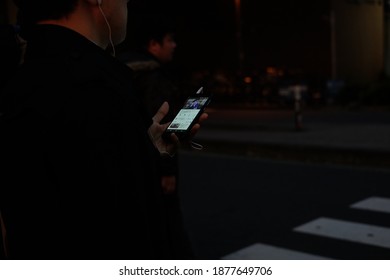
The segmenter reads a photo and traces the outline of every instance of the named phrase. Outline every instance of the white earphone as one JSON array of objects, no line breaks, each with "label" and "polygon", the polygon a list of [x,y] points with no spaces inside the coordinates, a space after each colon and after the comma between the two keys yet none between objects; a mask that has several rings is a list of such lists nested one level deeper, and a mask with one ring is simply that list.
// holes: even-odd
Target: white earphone
[{"label": "white earphone", "polygon": [[101,6],[102,4],[102,0],[97,0],[97,2],[100,12],[102,15],[106,23],[108,29],[109,35],[109,40],[112,50],[113,53],[112,53],[115,58],[116,55],[115,48],[114,44],[112,40],[112,34],[111,27],[105,14]]}]

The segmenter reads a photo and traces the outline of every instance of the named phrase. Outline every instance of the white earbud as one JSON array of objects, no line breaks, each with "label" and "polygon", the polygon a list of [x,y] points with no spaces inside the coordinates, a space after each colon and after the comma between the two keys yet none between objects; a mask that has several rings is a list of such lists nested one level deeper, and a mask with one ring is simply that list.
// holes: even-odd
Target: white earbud
[{"label": "white earbud", "polygon": [[103,11],[102,6],[102,0],[97,0],[98,7],[100,11],[100,12],[104,19],[106,23],[108,30],[109,40],[112,50],[114,58],[116,56],[115,47],[112,38],[112,32],[111,27],[105,14]]}]

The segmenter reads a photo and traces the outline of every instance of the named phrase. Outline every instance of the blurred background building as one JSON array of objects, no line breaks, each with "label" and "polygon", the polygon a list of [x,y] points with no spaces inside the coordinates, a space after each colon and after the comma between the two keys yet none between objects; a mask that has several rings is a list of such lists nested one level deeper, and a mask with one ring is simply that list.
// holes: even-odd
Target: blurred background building
[{"label": "blurred background building", "polygon": [[376,80],[384,72],[384,43],[385,37],[384,6],[383,1],[365,0],[333,0],[331,13],[332,51],[332,76],[336,79],[342,79],[347,82],[356,83],[364,83]]},{"label": "blurred background building", "polygon": [[[130,14],[141,12],[163,12],[171,17],[177,24],[177,41],[176,64],[195,83],[203,83],[223,98],[239,94],[243,95],[251,102],[262,101],[269,104],[276,100],[286,99],[282,103],[292,96],[291,86],[303,85],[302,93],[311,102],[317,103],[324,102],[332,103],[343,88],[342,103],[358,98],[368,102],[390,101],[389,94],[384,93],[390,88],[387,78],[390,74],[390,45],[389,0],[322,0],[318,1],[304,0],[265,1],[249,0],[205,0],[191,1],[169,0],[134,0],[129,2]],[[16,23],[16,11],[11,0],[2,0],[0,20],[4,23]],[[369,98],[370,95],[378,95],[374,98]]]}]

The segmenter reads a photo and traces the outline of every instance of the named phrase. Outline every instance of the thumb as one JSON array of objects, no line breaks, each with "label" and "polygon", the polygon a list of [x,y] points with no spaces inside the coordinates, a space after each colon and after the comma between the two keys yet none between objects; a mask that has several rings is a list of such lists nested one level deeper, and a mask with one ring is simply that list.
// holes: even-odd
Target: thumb
[{"label": "thumb", "polygon": [[169,110],[169,106],[168,102],[164,102],[159,109],[155,115],[154,114],[153,121],[160,123],[162,119],[166,116]]}]

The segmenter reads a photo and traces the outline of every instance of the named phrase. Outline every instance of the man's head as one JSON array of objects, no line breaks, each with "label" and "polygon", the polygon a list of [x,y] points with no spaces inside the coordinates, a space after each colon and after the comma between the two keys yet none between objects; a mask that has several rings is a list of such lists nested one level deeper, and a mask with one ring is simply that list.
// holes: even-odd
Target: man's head
[{"label": "man's head", "polygon": [[127,12],[127,2],[130,0],[13,0],[19,9],[20,17],[22,24],[27,26],[38,23],[45,23],[61,25],[73,29],[99,45],[103,47],[108,44],[108,36],[111,30],[112,39],[116,45],[125,39],[126,34]]},{"label": "man's head", "polygon": [[158,59],[162,63],[166,63],[172,61],[176,45],[174,37],[175,32],[173,23],[167,18],[159,14],[143,14],[131,19],[134,21],[130,22],[129,28],[133,31],[130,35],[132,41],[132,45],[137,49],[146,52],[148,52]]},{"label": "man's head", "polygon": [[168,33],[163,36],[162,40],[151,39],[149,42],[147,47],[147,51],[157,58],[161,63],[166,63],[170,62],[173,58],[174,52],[176,47],[176,43],[175,41],[172,33]]}]

